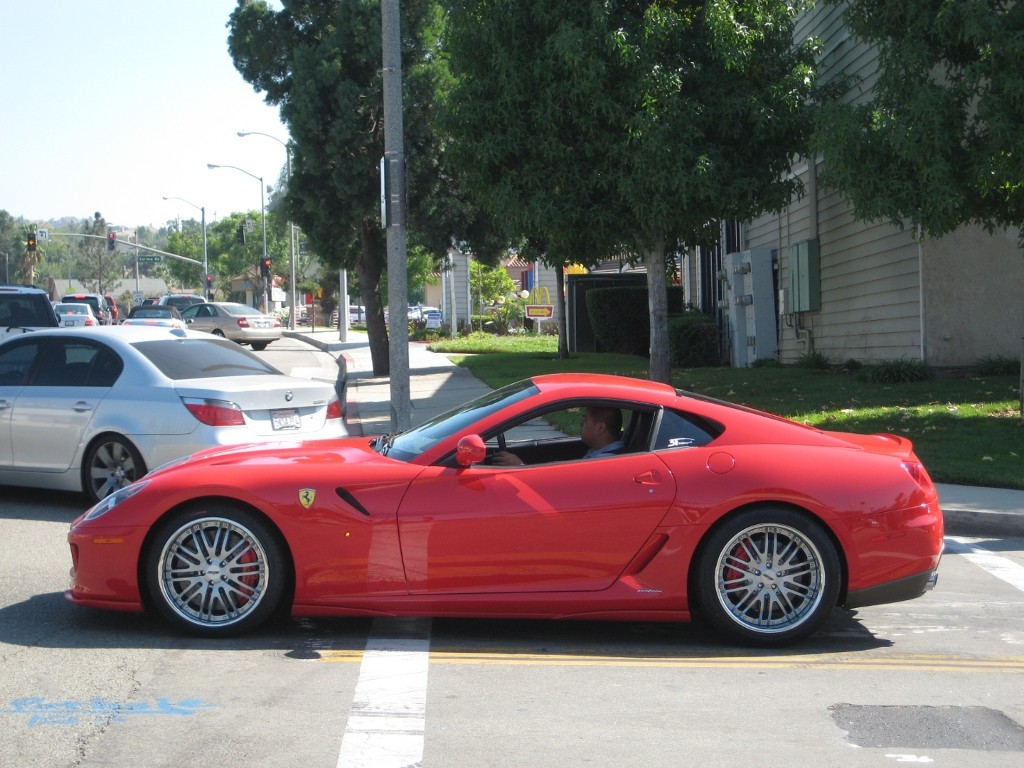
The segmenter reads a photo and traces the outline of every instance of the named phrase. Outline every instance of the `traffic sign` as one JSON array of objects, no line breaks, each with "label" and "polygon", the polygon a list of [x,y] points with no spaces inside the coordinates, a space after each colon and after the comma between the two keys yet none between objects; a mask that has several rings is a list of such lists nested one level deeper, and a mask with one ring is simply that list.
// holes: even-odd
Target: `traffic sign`
[{"label": "traffic sign", "polygon": [[159,255],[150,255],[145,254],[137,256],[138,263],[159,263],[163,258]]}]

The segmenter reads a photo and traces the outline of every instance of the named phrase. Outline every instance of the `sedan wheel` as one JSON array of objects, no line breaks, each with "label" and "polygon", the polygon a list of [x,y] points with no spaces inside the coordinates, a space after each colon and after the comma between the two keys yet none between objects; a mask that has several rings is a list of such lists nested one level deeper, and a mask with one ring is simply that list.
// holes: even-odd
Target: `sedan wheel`
[{"label": "sedan wheel", "polygon": [[839,559],[834,545],[820,525],[804,515],[788,509],[764,507],[739,514],[714,532],[702,549],[696,573],[699,604],[710,621],[721,630],[744,642],[761,646],[774,646],[797,641],[811,635],[824,623],[837,601],[840,585]]},{"label": "sedan wheel", "polygon": [[218,504],[203,510],[174,516],[156,533],[147,564],[147,582],[152,600],[163,615],[174,624],[194,634],[206,636],[225,636],[249,630],[260,624],[274,612],[283,597],[285,577],[285,559],[278,538],[258,516],[245,510]]},{"label": "sedan wheel", "polygon": [[83,477],[83,489],[91,503],[95,503],[117,490],[134,482],[147,473],[143,459],[133,445],[125,439],[115,435],[106,435],[97,440],[89,449],[85,459]]}]

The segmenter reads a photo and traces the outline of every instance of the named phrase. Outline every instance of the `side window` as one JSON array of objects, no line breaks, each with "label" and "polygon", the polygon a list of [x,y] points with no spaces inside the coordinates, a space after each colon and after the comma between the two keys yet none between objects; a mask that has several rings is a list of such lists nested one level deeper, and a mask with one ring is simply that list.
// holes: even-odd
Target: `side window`
[{"label": "side window", "polygon": [[123,362],[117,354],[107,349],[99,349],[93,358],[86,383],[90,387],[108,387],[113,386],[123,370]]},{"label": "side window", "polygon": [[721,426],[695,415],[665,409],[658,424],[654,446],[654,450],[700,447],[710,443],[721,434],[723,430]]},{"label": "side window", "polygon": [[40,344],[34,341],[7,344],[0,351],[0,386],[19,386],[25,382],[32,367],[39,354]]},{"label": "side window", "polygon": [[120,360],[115,354],[104,347],[92,344],[72,341],[47,344],[32,382],[34,386],[95,387],[110,387],[120,374],[122,365]]}]

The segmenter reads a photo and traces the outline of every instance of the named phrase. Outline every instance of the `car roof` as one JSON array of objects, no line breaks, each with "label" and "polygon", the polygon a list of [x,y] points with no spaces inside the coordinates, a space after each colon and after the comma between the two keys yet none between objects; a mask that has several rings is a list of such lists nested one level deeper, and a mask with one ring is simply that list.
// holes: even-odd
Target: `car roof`
[{"label": "car roof", "polygon": [[558,373],[533,376],[532,380],[541,391],[555,393],[565,390],[564,394],[577,394],[588,397],[594,396],[651,399],[656,401],[677,396],[677,390],[670,385],[645,379],[619,376],[607,374],[573,373]]},{"label": "car roof", "polygon": [[[35,339],[57,336],[58,337],[91,338],[115,344],[128,344],[172,338],[202,338],[215,339],[219,338],[210,334],[188,330],[176,329],[165,327],[117,325],[113,326],[93,326],[69,328],[51,328],[34,331],[29,337]],[[25,334],[7,338],[5,341],[25,338]]]}]

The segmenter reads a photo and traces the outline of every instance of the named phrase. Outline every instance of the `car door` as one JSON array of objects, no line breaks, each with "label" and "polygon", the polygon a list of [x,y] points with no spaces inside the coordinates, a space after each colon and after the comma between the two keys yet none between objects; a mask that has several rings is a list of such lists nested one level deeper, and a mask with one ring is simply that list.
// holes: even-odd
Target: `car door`
[{"label": "car door", "polygon": [[200,304],[187,308],[182,313],[191,329],[204,332],[211,333],[217,328],[217,312],[215,307],[211,304]]},{"label": "car door", "polygon": [[60,472],[69,469],[98,406],[110,391],[110,382],[90,378],[90,372],[102,365],[110,367],[106,358],[115,354],[103,345],[69,336],[47,338],[41,348],[38,360],[13,409],[10,425],[15,467],[22,470]]},{"label": "car door", "polygon": [[16,405],[29,375],[39,356],[41,341],[29,338],[18,338],[0,347],[0,468],[12,468],[14,463],[12,432],[12,419]]},{"label": "car door", "polygon": [[600,590],[609,586],[644,545],[667,511],[675,495],[674,479],[654,454],[640,453],[511,468],[483,465],[460,469],[430,466],[414,481],[401,503],[398,516],[400,536],[409,589],[416,594]]}]

